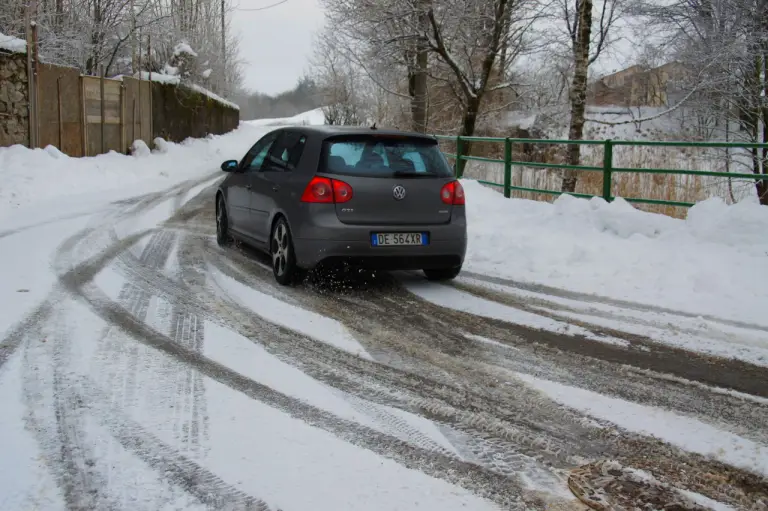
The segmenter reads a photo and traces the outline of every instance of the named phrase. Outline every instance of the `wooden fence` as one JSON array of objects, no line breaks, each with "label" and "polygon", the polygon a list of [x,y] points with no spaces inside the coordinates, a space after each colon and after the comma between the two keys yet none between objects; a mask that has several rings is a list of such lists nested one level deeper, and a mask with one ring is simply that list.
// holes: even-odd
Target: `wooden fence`
[{"label": "wooden fence", "polygon": [[[235,129],[239,123],[239,112],[234,108],[214,100],[203,93],[180,86],[157,83],[124,76],[119,79],[111,79],[80,75],[77,69],[38,63],[29,83],[23,75],[24,87],[30,96],[29,135],[24,144],[35,147],[54,146],[71,157],[93,156],[111,151],[127,153],[134,140],[141,140],[150,146],[154,138],[160,136],[170,141],[180,141],[188,137],[202,137],[208,134],[221,134]],[[0,123],[5,121],[8,116],[0,117]],[[0,58],[8,58],[0,53]]]}]

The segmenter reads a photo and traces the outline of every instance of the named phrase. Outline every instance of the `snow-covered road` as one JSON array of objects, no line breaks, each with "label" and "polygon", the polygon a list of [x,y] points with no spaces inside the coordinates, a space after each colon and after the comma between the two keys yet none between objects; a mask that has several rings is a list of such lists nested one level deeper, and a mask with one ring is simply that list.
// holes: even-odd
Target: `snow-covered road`
[{"label": "snow-covered road", "polygon": [[319,510],[586,509],[575,496],[616,509],[678,503],[678,509],[763,509],[768,503],[768,370],[761,356],[768,347],[766,326],[739,318],[702,314],[525,283],[472,269],[450,286],[430,283],[415,273],[313,277],[293,288],[276,286],[263,257],[242,247],[222,249],[214,242],[213,194],[219,175],[199,171],[197,177],[175,184],[147,183],[146,189],[54,202],[0,225],[0,406],[0,509],[200,509]]}]

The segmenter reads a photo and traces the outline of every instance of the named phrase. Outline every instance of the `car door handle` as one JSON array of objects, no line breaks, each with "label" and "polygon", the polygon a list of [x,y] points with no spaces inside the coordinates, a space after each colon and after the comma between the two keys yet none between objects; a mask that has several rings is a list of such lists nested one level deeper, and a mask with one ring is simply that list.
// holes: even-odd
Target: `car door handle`
[{"label": "car door handle", "polygon": [[248,184],[247,186],[246,184],[246,189],[249,190],[253,189],[252,188],[252,185]]}]

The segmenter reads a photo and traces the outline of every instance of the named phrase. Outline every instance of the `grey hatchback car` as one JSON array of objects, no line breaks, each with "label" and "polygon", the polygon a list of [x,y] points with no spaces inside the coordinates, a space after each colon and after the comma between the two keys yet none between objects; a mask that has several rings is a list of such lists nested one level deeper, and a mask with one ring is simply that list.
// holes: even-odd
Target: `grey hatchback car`
[{"label": "grey hatchback car", "polygon": [[457,276],[461,270],[467,246],[467,231],[464,190],[453,174],[434,137],[391,130],[330,126],[280,128],[268,133],[255,144],[240,161],[228,160],[220,168],[230,173],[218,188],[216,196],[217,242],[224,246],[234,238],[270,254],[275,278],[280,284],[290,284],[301,270],[310,270],[322,263],[345,261],[368,268],[387,270],[422,270],[430,280],[448,280]]}]

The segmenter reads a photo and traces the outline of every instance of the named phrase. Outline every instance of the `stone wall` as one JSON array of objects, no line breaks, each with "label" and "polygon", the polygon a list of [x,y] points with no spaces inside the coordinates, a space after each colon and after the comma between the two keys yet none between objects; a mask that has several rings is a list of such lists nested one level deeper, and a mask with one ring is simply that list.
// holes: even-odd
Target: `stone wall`
[{"label": "stone wall", "polygon": [[29,140],[29,123],[26,55],[21,53],[6,53],[0,52],[0,147],[21,144],[28,146]]}]

